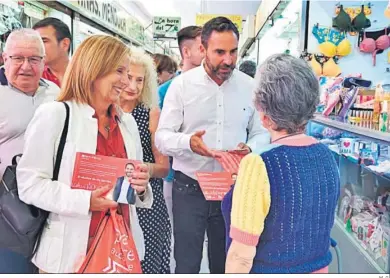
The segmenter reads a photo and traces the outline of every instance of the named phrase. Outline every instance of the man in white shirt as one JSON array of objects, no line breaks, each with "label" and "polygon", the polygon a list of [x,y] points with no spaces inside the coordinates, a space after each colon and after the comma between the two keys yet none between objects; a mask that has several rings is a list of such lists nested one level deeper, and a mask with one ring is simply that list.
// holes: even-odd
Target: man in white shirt
[{"label": "man in white shirt", "polygon": [[[54,83],[41,79],[44,68],[45,51],[43,42],[38,32],[31,29],[19,29],[12,32],[7,39],[2,56],[4,60],[4,67],[0,67],[0,181],[2,178],[6,167],[10,165],[13,157],[22,153],[24,145],[24,133],[36,110],[42,103],[55,100],[61,90]],[[32,273],[36,270],[34,265],[27,259],[18,254],[5,249],[0,249],[0,273]],[[42,136],[48,136],[43,133]]]},{"label": "man in white shirt", "polygon": [[10,34],[6,42],[4,51],[2,55],[5,62],[4,66],[0,68],[0,174],[1,181],[5,168],[11,164],[13,156],[22,153],[24,144],[24,133],[37,108],[43,103],[49,101],[54,101],[61,90],[53,83],[41,78],[44,68],[45,49],[39,33],[31,29],[21,29],[15,31]]},{"label": "man in white shirt", "polygon": [[[206,201],[196,179],[196,172],[222,172],[222,167],[215,159],[213,150],[229,150],[240,149],[248,152],[269,142],[269,135],[261,125],[260,121],[252,102],[253,79],[235,69],[238,47],[239,33],[236,27],[228,18],[220,17],[211,20],[204,25],[201,38],[206,53],[206,57],[201,66],[186,72],[177,77],[173,80],[166,96],[156,135],[156,147],[165,155],[172,156],[175,173],[173,187],[173,211],[175,244],[174,253],[176,264],[176,273],[199,273],[203,250],[204,234],[207,229],[208,241],[209,268],[211,273],[225,273],[225,229],[224,222],[221,212],[221,202]],[[249,134],[247,139],[247,129]]]}]

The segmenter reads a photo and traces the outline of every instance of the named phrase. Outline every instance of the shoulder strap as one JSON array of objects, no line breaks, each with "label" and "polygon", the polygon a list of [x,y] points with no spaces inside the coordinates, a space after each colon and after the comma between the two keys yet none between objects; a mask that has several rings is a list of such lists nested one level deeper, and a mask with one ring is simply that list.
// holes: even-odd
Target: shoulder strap
[{"label": "shoulder strap", "polygon": [[[66,116],[63,130],[61,136],[59,145],[56,157],[52,180],[57,181],[58,179],[59,171],[63,154],[64,149],[67,136],[68,132],[70,114],[69,110],[69,106],[67,103],[63,102],[64,105],[66,109]],[[36,240],[34,249],[30,257],[29,256],[30,261],[33,258],[37,251],[41,241],[42,232],[45,225],[42,225],[42,226],[39,232]],[[49,213],[45,212],[47,216],[45,217],[47,217]]]},{"label": "shoulder strap", "polygon": [[67,136],[68,132],[70,114],[69,110],[69,106],[67,103],[63,102],[64,106],[65,104],[66,112],[66,117],[63,130],[61,136],[59,145],[56,158],[55,160],[55,164],[53,174],[52,180],[54,180],[54,181],[58,180],[59,171],[63,154],[64,149]]}]

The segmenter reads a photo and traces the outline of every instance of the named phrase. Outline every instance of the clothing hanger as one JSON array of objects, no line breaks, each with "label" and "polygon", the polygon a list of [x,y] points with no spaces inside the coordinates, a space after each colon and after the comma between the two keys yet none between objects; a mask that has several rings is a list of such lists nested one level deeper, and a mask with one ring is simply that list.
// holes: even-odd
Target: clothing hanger
[{"label": "clothing hanger", "polygon": [[362,1],[362,4],[350,4],[344,5],[346,4],[342,4],[339,2],[334,5],[338,8],[340,8],[341,4],[342,5],[346,7],[361,7],[363,5],[369,8],[372,8],[370,7],[375,6],[370,2],[368,2],[366,6],[364,3],[366,1]]}]

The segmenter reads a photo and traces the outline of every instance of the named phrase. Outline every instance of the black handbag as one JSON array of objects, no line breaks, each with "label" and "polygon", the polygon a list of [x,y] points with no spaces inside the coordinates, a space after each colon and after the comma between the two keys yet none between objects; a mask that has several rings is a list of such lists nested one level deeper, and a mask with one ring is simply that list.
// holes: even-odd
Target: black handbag
[{"label": "black handbag", "polygon": [[[0,248],[8,249],[20,254],[29,259],[33,257],[39,245],[41,235],[47,219],[49,212],[43,210],[34,206],[25,204],[19,199],[18,192],[16,174],[17,162],[17,158],[23,155],[16,155],[12,161],[12,165],[7,167],[4,173],[0,186]],[[58,180],[58,176],[67,135],[69,123],[69,108],[68,104],[64,103],[66,110],[66,118],[59,145],[56,157],[52,180],[54,181]]]}]

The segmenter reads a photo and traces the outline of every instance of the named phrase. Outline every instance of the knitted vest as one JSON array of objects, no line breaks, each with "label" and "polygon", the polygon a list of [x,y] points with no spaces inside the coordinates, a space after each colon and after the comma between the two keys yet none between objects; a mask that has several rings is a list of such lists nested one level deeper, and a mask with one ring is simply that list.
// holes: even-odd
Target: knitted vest
[{"label": "knitted vest", "polygon": [[[334,221],[335,211],[340,190],[340,185],[338,169],[334,157],[328,148],[321,143],[308,146],[279,146],[261,154],[266,167],[270,183],[271,203],[269,213],[266,218],[263,232],[260,237],[251,273],[311,273],[329,265],[332,259],[330,248],[330,234]],[[231,220],[230,216],[234,186],[225,197],[223,201],[222,208],[226,226],[227,251],[232,241],[229,234]]]}]

